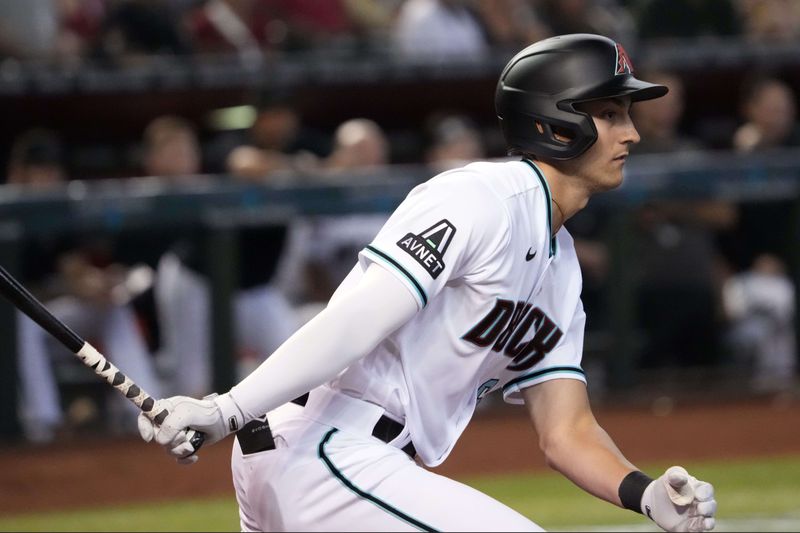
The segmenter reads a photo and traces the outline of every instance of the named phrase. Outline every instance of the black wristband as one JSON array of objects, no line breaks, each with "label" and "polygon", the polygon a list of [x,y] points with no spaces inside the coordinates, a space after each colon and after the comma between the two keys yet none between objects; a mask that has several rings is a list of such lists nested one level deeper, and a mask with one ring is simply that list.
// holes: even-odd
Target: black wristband
[{"label": "black wristband", "polygon": [[648,485],[654,480],[640,471],[632,471],[621,482],[618,490],[618,494],[622,504],[625,508],[642,514],[641,503],[643,494]]}]

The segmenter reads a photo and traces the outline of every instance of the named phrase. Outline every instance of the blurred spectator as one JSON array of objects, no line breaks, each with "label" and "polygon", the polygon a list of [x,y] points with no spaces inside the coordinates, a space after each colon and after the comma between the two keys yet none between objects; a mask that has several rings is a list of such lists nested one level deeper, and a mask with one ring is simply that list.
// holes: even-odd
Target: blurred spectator
[{"label": "blurred spectator", "polygon": [[31,0],[22,2],[6,1],[0,3],[0,57],[7,56],[23,59],[54,61],[62,63],[73,63],[79,61],[89,43],[94,37],[104,14],[103,0]]},{"label": "blurred spectator", "polygon": [[730,322],[727,339],[736,361],[750,377],[750,385],[756,392],[776,392],[789,390],[794,385],[797,366],[797,353],[795,323],[795,288],[781,261],[769,254],[758,256],[750,270],[735,275],[726,281],[723,290],[723,298],[726,314]]},{"label": "blurred spectator", "polygon": [[[637,219],[640,236],[640,247],[637,252],[640,287],[638,297],[640,324],[645,330],[647,338],[642,357],[642,366],[651,367],[672,364],[689,365],[715,363],[722,321],[720,310],[720,289],[722,281],[719,252],[716,245],[716,234],[732,227],[736,220],[736,208],[724,201],[710,201],[650,202],[637,211]],[[677,153],[701,148],[699,141],[680,134],[679,127],[685,109],[683,83],[676,75],[666,72],[654,72],[649,76],[669,88],[669,93],[657,104],[639,102],[633,108],[634,121],[643,141],[631,148],[634,154],[661,153]]]},{"label": "blurred spectator", "polygon": [[63,160],[63,149],[60,141],[54,133],[43,129],[34,129],[20,135],[11,148],[7,178],[7,183],[21,186],[31,190],[46,190],[55,188],[67,180]]},{"label": "blurred spectator", "polygon": [[[199,231],[170,231],[166,229],[157,236],[168,242],[158,247],[167,250],[157,261],[153,295],[160,348],[158,358],[168,394],[187,393],[207,394],[211,384],[211,370],[209,340],[207,288],[201,285],[200,277],[193,275],[185,263],[199,263],[199,249],[202,243]],[[158,117],[149,123],[144,132],[143,140],[142,168],[145,175],[158,177],[170,183],[192,185],[201,169],[200,145],[193,126],[183,118],[168,115]],[[152,244],[153,236],[148,236],[148,244]],[[203,293],[198,297],[194,295],[194,291]],[[191,285],[195,280],[198,287]]]},{"label": "blurred spectator", "polygon": [[324,167],[330,170],[345,171],[383,166],[389,162],[389,143],[385,134],[378,124],[368,119],[352,119],[341,124],[337,129],[334,135],[334,146],[332,152],[324,161]]},{"label": "blurred spectator", "polygon": [[[182,191],[192,191],[210,180],[209,176],[200,176],[202,155],[198,138],[193,125],[184,118],[173,115],[158,116],[148,124],[143,133],[141,145],[133,153],[136,160],[135,177],[148,177],[166,186],[180,186]],[[155,270],[162,255],[179,240],[187,235],[187,230],[176,224],[154,231],[149,229],[139,230],[129,229],[114,236],[118,256],[127,263],[141,263]],[[133,301],[141,320],[146,322],[149,334],[148,339],[152,351],[157,351],[160,346],[159,325],[156,319],[152,291],[149,291]]]},{"label": "blurred spectator", "polygon": [[607,0],[602,2],[595,0],[542,0],[540,5],[542,22],[553,35],[576,33],[590,33],[601,34],[632,47],[636,34],[636,28],[634,20],[628,11],[614,0]]},{"label": "blurred spectator", "polygon": [[145,151],[143,159],[143,168],[147,175],[165,177],[173,181],[191,182],[194,176],[200,172],[202,157],[199,141],[192,125],[182,118],[175,116],[163,116],[155,119],[149,124],[144,133],[144,143]]},{"label": "blurred spectator", "polygon": [[[790,228],[794,220],[794,200],[787,199],[771,201],[743,201],[738,206],[738,224],[722,235],[721,242],[732,274],[724,286],[724,304],[729,323],[727,341],[736,361],[752,372],[752,387],[761,393],[784,390],[792,385],[797,353],[794,327],[794,286],[787,276],[784,260],[797,245],[786,233],[775,228]],[[734,133],[733,146],[738,152],[760,152],[776,148],[800,146],[800,131],[796,118],[796,100],[792,89],[780,79],[766,77],[745,83],[741,110],[745,123]]]},{"label": "blurred spectator", "polygon": [[[745,122],[736,131],[733,138],[733,148],[740,152],[756,152],[779,148],[800,146],[800,130],[796,118],[796,100],[792,89],[784,82],[775,78],[764,77],[755,79],[744,85],[741,111]],[[796,243],[789,242],[786,233],[774,229],[792,227],[794,200],[788,199],[781,201],[744,201],[739,204],[738,224],[722,236],[721,242],[732,272],[748,271],[760,255],[769,254],[777,260],[785,258]]]},{"label": "blurred spectator", "polygon": [[[315,0],[206,0],[198,7],[192,10],[188,18],[188,24],[196,49],[202,53],[223,53],[238,52],[244,61],[259,62],[266,51],[289,51],[348,47],[353,45],[356,27],[351,19],[351,9],[359,9],[358,3],[345,0],[326,0],[322,2]],[[358,12],[366,13],[362,6]],[[369,13],[373,14],[378,9],[372,9]]]},{"label": "blurred spectator", "polygon": [[213,54],[238,53],[241,60],[250,63],[259,63],[263,58],[264,50],[276,41],[284,38],[286,31],[285,25],[275,17],[267,2],[259,0],[206,0],[187,12],[185,19],[195,52],[202,54]]},{"label": "blurred spectator", "polygon": [[736,222],[737,213],[734,206],[721,201],[663,202],[646,204],[637,214],[639,235],[636,264],[639,278],[638,313],[640,324],[647,336],[640,363],[647,368],[673,365],[692,366],[718,363],[720,334],[723,320],[720,311],[720,290],[723,276],[716,244],[716,233],[730,229]]},{"label": "blurred spectator", "polygon": [[424,61],[458,60],[465,61],[482,57],[488,52],[488,42],[477,15],[471,8],[471,2],[464,0],[407,0],[400,10],[394,30],[394,42],[398,53],[407,58]]},{"label": "blurred spectator", "polygon": [[[611,265],[611,258],[605,239],[605,233],[607,229],[607,221],[612,218],[607,208],[592,206],[592,208],[582,210],[568,221],[568,229],[573,237],[577,256],[580,264],[583,284],[581,298],[587,313],[587,317],[592,317],[586,324],[587,332],[604,331],[608,329],[608,311],[607,303],[604,299],[604,294],[608,289],[609,281],[608,276]],[[590,314],[591,309],[596,311]]]},{"label": "blurred spectator", "polygon": [[62,47],[75,58],[88,55],[91,45],[97,38],[107,14],[107,0],[56,0],[59,7],[62,31]]},{"label": "blurred spectator", "polygon": [[545,25],[537,11],[538,0],[478,0],[477,9],[490,37],[492,45],[517,49],[552,35],[552,31]]},{"label": "blurred spectator", "polygon": [[791,42],[800,39],[800,4],[795,0],[739,0],[739,4],[745,25],[745,34],[751,40],[761,42]]},{"label": "blurred spectator", "polygon": [[639,35],[642,40],[656,39],[734,36],[741,33],[742,22],[734,0],[636,0],[634,9]]},{"label": "blurred spectator", "polygon": [[[128,283],[128,269],[115,263],[104,243],[70,236],[59,235],[30,239],[23,255],[24,282],[44,301],[49,310],[83,337],[96,344],[103,353],[145,390],[156,397],[161,395],[160,385],[135,316],[128,303],[132,296]],[[18,314],[17,330],[19,351],[18,362],[22,396],[20,417],[25,435],[32,441],[45,442],[51,440],[64,421],[53,365],[56,359],[72,362],[74,356],[69,354],[34,322],[22,314]],[[20,137],[12,148],[9,167],[9,182],[30,193],[42,192],[60,187],[66,179],[60,143],[55,135],[43,130],[33,130]],[[137,409],[115,391],[109,391],[112,409],[118,412],[119,430],[134,430]]]},{"label": "blurred spectator", "polygon": [[800,146],[800,131],[796,119],[796,96],[790,87],[782,81],[774,78],[759,78],[745,85],[742,99],[741,112],[745,122],[736,131],[733,137],[733,147],[739,152],[748,152],[784,146]]},{"label": "blurred spectator", "polygon": [[[163,343],[163,355],[168,357],[164,367],[172,394],[202,396],[210,392],[212,387],[211,332],[211,297],[203,245],[206,234],[199,228],[193,231],[179,231],[170,249],[158,262],[155,286],[155,297]],[[233,322],[238,370],[244,375],[249,367],[272,353],[295,329],[294,314],[283,294],[272,282],[282,254],[287,228],[279,224],[244,228],[239,230],[240,269],[237,273],[238,283],[233,301]],[[194,128],[183,119],[168,116],[156,118],[146,129],[144,137],[145,147],[143,161],[146,174],[190,184],[200,173],[200,148]]]},{"label": "blurred spectator", "polygon": [[59,34],[58,5],[52,0],[32,0],[28,2],[0,2],[0,45],[3,55],[25,59],[48,59],[54,56],[58,46]]},{"label": "blurred spectator", "polygon": [[351,21],[346,0],[326,0],[322,2],[315,0],[270,0],[270,5],[275,11],[277,16],[286,26],[286,37],[281,45],[283,50],[298,50],[317,49],[328,50],[352,47],[354,43],[353,37],[354,27]]},{"label": "blurred spectator", "polygon": [[121,0],[112,4],[97,40],[94,52],[97,58],[114,65],[138,65],[150,62],[153,55],[177,55],[190,53],[190,47],[179,21],[179,14],[167,3],[157,0]]},{"label": "blurred spectator", "polygon": [[701,144],[697,140],[683,135],[679,129],[685,107],[685,96],[683,82],[677,75],[667,72],[652,72],[647,75],[647,79],[653,79],[655,83],[667,86],[670,90],[664,97],[650,101],[638,102],[633,107],[633,116],[635,124],[642,138],[641,142],[632,147],[632,152],[636,154],[674,152],[701,149]]},{"label": "blurred spectator", "polygon": [[485,149],[481,133],[468,117],[461,115],[444,114],[431,117],[428,122],[428,133],[429,141],[425,159],[427,163],[432,165],[438,172],[462,166],[468,163],[485,157]]},{"label": "blurred spectator", "polygon": [[405,0],[344,0],[348,13],[357,33],[365,45],[372,49],[382,50],[390,43],[391,35],[391,30],[400,8]]},{"label": "blurred spectator", "polygon": [[289,96],[276,93],[267,93],[261,97],[254,120],[246,130],[240,130],[224,133],[213,142],[209,150],[209,168],[215,172],[228,172],[238,177],[259,181],[269,174],[282,170],[300,170],[318,165],[319,158],[329,155],[329,141],[320,133],[303,125],[301,116],[295,109]]},{"label": "blurred spectator", "polygon": [[[386,213],[352,213],[339,215],[306,217],[293,224],[287,261],[282,272],[282,282],[299,306],[300,321],[305,321],[317,313],[357,262],[358,253],[372,240],[387,219]],[[364,171],[380,172],[380,167],[389,164],[388,141],[381,127],[371,120],[358,118],[346,121],[337,128],[334,138],[334,147],[330,156],[324,160],[323,166],[318,175],[326,183],[355,185],[358,179],[370,178]]]}]

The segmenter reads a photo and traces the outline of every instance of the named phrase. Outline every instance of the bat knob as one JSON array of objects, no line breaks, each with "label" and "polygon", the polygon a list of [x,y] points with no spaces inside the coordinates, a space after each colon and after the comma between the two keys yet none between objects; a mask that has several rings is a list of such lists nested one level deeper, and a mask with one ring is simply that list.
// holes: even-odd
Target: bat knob
[{"label": "bat knob", "polygon": [[201,432],[190,430],[189,441],[193,449],[193,453],[195,453],[200,449],[203,444],[205,440],[205,434]]}]

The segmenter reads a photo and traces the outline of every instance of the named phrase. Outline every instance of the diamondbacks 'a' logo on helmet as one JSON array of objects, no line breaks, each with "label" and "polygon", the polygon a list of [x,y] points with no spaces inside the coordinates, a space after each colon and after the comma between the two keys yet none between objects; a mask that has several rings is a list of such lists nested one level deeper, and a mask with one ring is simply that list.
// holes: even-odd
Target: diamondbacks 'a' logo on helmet
[{"label": "diamondbacks 'a' logo on helmet", "polygon": [[616,43],[617,55],[617,65],[615,75],[627,74],[633,74],[634,68],[631,60],[624,48],[620,43]]}]

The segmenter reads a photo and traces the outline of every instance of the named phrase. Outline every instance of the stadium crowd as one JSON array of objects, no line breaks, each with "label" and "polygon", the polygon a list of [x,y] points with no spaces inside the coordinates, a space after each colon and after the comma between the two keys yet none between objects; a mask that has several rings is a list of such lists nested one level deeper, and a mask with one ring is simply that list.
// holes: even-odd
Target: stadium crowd
[{"label": "stadium crowd", "polygon": [[796,41],[800,36],[800,6],[791,0],[709,0],[701,3],[691,0],[328,0],[320,3],[314,0],[31,0],[23,2],[3,2],[0,6],[0,57],[73,64],[91,60],[119,65],[140,63],[160,54],[196,55],[236,53],[246,60],[258,60],[269,54],[321,48],[358,52],[371,49],[391,49],[400,54],[432,59],[484,53],[491,46],[517,47],[550,35],[583,32],[603,34],[633,46],[637,38],[658,39],[740,37],[752,42]]},{"label": "stadium crowd", "polygon": [[[789,0],[334,0],[31,0],[0,3],[0,71],[12,62],[39,62],[67,69],[93,63],[111,69],[142,65],[168,54],[199,62],[209,56],[234,54],[243,64],[314,49],[347,54],[386,54],[425,62],[478,56],[498,47],[512,49],[550,35],[580,32],[602,33],[635,48],[642,40],[705,43],[717,38],[757,43],[800,43],[800,2]],[[638,326],[647,332],[637,364],[642,367],[736,364],[752,370],[752,389],[773,392],[793,388],[797,364],[794,288],[781,235],[765,238],[770,224],[793,208],[791,202],[739,204],[714,200],[690,202],[653,202],[637,207],[633,220],[642,245],[636,267],[641,286],[637,296]],[[58,316],[95,340],[153,395],[204,395],[212,390],[208,275],[200,259],[201,235],[165,231],[142,242],[86,236],[26,242],[22,270],[28,283]],[[170,182],[192,184],[213,175],[249,183],[290,183],[310,177],[329,183],[356,183],[395,163],[427,164],[432,174],[481,158],[505,156],[492,129],[466,114],[443,109],[430,113],[409,138],[357,113],[330,131],[308,123],[287,92],[264,90],[252,104],[252,117],[238,128],[213,130],[175,114],[154,116],[127,150],[116,179],[151,176]],[[353,213],[346,216],[321,216],[242,230],[243,250],[233,309],[239,373],[247,372],[319,309],[354,263],[356,255],[384,222],[384,215]],[[727,130],[696,128],[686,120],[685,78],[676,72],[651,70],[646,78],[671,87],[668,97],[634,106],[634,120],[644,140],[633,155],[686,153],[719,148],[745,154],[800,147],[796,89],[790,82],[768,71],[740,81],[740,114],[723,122],[737,127]],[[66,424],[59,397],[58,350],[32,322],[20,317],[18,326],[22,429],[31,441],[50,441]],[[85,177],[61,131],[39,126],[17,134],[6,154],[5,183],[33,193]],[[590,328],[603,329],[602,296],[610,270],[603,211],[590,209],[569,223],[583,269]],[[134,429],[134,410],[119,406],[120,431]]]}]

